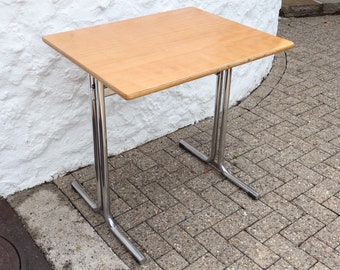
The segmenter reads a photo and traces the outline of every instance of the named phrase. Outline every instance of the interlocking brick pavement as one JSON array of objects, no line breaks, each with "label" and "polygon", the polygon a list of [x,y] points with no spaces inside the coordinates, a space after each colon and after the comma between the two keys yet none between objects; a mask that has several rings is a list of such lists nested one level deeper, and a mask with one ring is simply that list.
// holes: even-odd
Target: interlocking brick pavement
[{"label": "interlocking brick pavement", "polygon": [[216,171],[178,147],[178,140],[185,139],[204,151],[209,149],[212,119],[207,119],[114,157],[110,158],[111,204],[115,219],[131,239],[146,255],[149,261],[141,268],[127,251],[109,231],[101,216],[93,213],[85,203],[70,187],[70,182],[75,179],[82,183],[91,195],[95,196],[94,166],[81,169],[54,181],[57,185],[115,252],[131,269],[217,269],[334,269],[340,269],[340,167],[340,27],[340,16],[279,19],[279,35],[296,42],[295,49],[276,55],[271,73],[250,96],[230,110],[227,136],[225,164],[234,174],[259,191],[261,198],[256,202],[226,180]]}]

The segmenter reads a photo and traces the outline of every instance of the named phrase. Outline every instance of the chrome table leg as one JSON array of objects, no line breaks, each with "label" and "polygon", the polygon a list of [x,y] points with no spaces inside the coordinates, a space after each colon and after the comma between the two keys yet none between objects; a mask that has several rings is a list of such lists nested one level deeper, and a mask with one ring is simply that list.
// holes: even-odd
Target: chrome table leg
[{"label": "chrome table leg", "polygon": [[228,171],[223,164],[224,159],[225,147],[226,125],[229,102],[231,79],[232,70],[228,69],[221,72],[217,74],[215,109],[214,116],[214,120],[212,137],[211,150],[210,157],[208,157],[186,142],[182,140],[180,142],[180,146],[181,146],[200,159],[205,162],[213,165],[229,180],[234,184],[244,190],[248,195],[254,199],[258,199],[259,196],[257,192],[234,176],[230,173]]},{"label": "chrome table leg", "polygon": [[108,172],[108,163],[107,142],[105,105],[105,100],[104,87],[102,83],[90,75],[91,94],[90,92],[92,107],[92,116],[93,132],[94,152],[95,168],[97,183],[97,203],[93,202],[92,200],[78,182],[74,181],[72,184],[73,188],[80,194],[93,210],[101,213],[112,232],[123,244],[131,253],[137,261],[141,264],[146,260],[145,256],[122,234],[115,223],[111,213],[110,200],[110,192]]}]

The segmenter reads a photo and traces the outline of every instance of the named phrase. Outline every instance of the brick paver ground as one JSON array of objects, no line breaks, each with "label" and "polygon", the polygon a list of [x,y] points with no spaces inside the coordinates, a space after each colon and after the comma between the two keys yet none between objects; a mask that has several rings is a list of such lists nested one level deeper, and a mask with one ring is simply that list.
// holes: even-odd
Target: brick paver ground
[{"label": "brick paver ground", "polygon": [[[179,139],[186,139],[201,149],[209,149],[212,119],[207,119],[124,153],[110,158],[111,199],[114,216],[117,222],[132,240],[147,256],[148,261],[142,269],[201,269],[246,269],[340,269],[340,160],[340,15],[317,17],[280,19],[279,35],[294,41],[296,45],[295,49],[277,55],[270,75],[249,97],[230,110],[228,132],[227,136],[226,165],[237,176],[248,183],[260,193],[260,199],[256,202],[230,183],[211,167],[204,164],[177,146]],[[76,171],[55,181],[93,227],[131,269],[139,269],[138,265],[127,251],[110,233],[101,216],[93,213],[85,203],[70,187],[70,183],[75,177],[94,197],[95,183],[93,166]]]}]

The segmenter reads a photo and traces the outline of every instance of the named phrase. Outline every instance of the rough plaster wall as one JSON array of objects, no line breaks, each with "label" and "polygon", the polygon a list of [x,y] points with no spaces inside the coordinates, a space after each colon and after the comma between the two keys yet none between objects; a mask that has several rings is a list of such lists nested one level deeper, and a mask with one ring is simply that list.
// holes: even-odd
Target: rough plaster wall
[{"label": "rough plaster wall", "polygon": [[[0,121],[0,195],[6,196],[15,192],[52,179],[58,175],[93,162],[92,136],[88,93],[88,79],[85,73],[46,45],[41,40],[42,35],[64,31],[188,6],[195,6],[275,35],[277,29],[278,15],[281,0],[224,0],[214,1],[192,0],[141,0],[137,1],[117,0],[50,0],[44,1],[0,0],[0,59],[1,77],[0,104],[1,108]],[[191,123],[212,115],[213,111],[215,75],[168,90],[128,102],[117,96],[107,97],[108,133],[109,154],[116,154],[168,133]],[[268,72],[273,58],[269,57],[234,69],[231,98],[231,104],[245,97],[258,85]]]}]

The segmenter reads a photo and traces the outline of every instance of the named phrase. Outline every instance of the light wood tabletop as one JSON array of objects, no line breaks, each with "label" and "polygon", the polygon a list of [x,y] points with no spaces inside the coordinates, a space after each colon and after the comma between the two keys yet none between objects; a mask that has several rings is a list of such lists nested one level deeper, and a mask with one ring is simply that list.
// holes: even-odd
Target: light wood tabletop
[{"label": "light wood tabletop", "polygon": [[294,46],[293,42],[266,33],[192,7],[171,11],[80,29],[44,36],[42,40],[127,100],[132,99],[218,72],[270,55],[286,50]]}]

